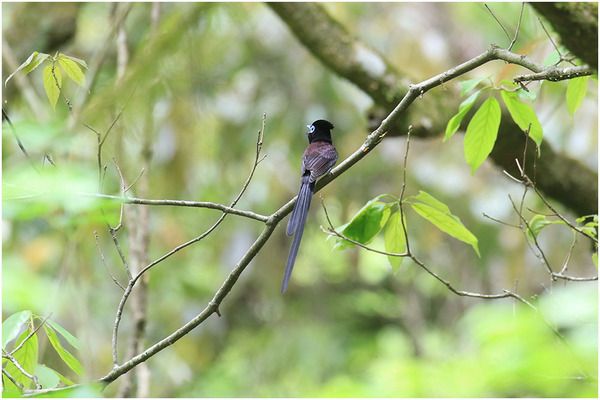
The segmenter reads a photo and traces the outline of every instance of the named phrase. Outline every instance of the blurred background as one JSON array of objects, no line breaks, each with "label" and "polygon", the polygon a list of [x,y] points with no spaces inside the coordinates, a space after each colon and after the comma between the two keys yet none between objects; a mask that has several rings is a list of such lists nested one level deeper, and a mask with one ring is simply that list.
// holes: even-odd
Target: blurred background
[{"label": "blurred background", "polygon": [[[72,193],[98,191],[97,136],[86,124],[104,135],[122,109],[103,146],[103,193],[118,195],[120,184],[115,161],[129,185],[144,171],[144,175],[127,194],[147,198],[193,200],[229,204],[239,192],[253,164],[258,130],[266,113],[263,159],[238,208],[269,216],[297,194],[307,124],[324,117],[335,124],[333,136],[341,161],[357,149],[367,134],[367,112],[373,100],[320,63],[265,3],[2,3],[3,81],[34,51],[67,54],[87,61],[89,92],[69,81],[62,88],[74,106],[71,113],[61,97],[54,111],[44,94],[41,67],[20,80],[13,77],[3,89],[3,104],[36,168],[24,156],[5,122],[2,131],[3,202],[2,239],[2,318],[26,308],[57,321],[83,341],[82,349],[74,352],[85,368],[85,377],[74,376],[45,342],[40,343],[40,361],[77,381],[96,379],[111,371],[111,332],[122,290],[115,285],[102,262],[94,231],[109,271],[124,285],[127,279],[100,210],[116,227],[120,208]],[[356,248],[332,251],[333,244],[318,226],[328,224],[318,200],[313,202],[290,287],[283,297],[279,292],[291,239],[285,236],[285,218],[222,303],[220,319],[214,315],[185,338],[145,362],[151,377],[147,393],[153,397],[589,397],[597,396],[597,282],[552,282],[520,230],[484,218],[482,212],[512,224],[519,223],[508,196],[520,200],[524,189],[506,177],[498,167],[487,162],[472,176],[463,154],[462,134],[442,144],[442,131],[436,138],[410,140],[406,196],[425,190],[444,202],[479,239],[480,259],[468,245],[449,237],[411,211],[406,212],[411,247],[422,261],[460,290],[490,294],[512,289],[539,308],[539,315],[511,299],[491,300],[458,297],[407,259],[395,275],[386,257]],[[381,53],[408,80],[417,83],[480,54],[493,43],[507,47],[506,36],[482,3],[323,3],[324,8],[354,36]],[[200,313],[263,228],[261,223],[230,215],[212,234],[154,267],[148,276],[147,321],[143,349],[168,335]],[[389,138],[358,164],[320,192],[335,225],[346,223],[367,201],[383,193],[400,195],[406,138]],[[572,119],[563,100],[568,82],[535,84],[539,96],[533,106],[544,129],[544,138],[559,152],[568,155],[597,171],[597,82],[590,79],[587,98]],[[149,262],[207,230],[221,215],[213,210],[163,206],[148,208]],[[559,271],[567,261],[569,276],[597,276],[589,241],[580,237],[572,250],[573,233],[563,225],[545,227],[538,239],[549,261]],[[543,61],[554,49],[533,11],[526,5],[518,42],[513,50]],[[491,7],[510,32],[516,27],[521,4],[492,3]],[[117,235],[126,255],[131,255],[130,236],[139,207],[127,205],[124,225]],[[463,79],[492,75],[495,83],[513,76],[502,74],[504,65],[497,61],[472,72]],[[127,307],[120,330],[120,362],[132,330],[132,309]],[[525,204],[538,212],[544,205],[529,193]],[[101,394],[108,397],[118,394],[119,379]],[[560,331],[566,340],[559,340],[544,321]],[[572,222],[578,217],[553,202]],[[383,250],[383,235],[370,245]],[[443,88],[427,96],[446,96]]]}]

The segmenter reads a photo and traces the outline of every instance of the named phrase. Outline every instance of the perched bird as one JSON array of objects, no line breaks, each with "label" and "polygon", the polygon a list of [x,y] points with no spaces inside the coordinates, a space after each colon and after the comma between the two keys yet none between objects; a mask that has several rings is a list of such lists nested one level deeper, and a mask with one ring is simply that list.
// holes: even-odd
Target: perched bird
[{"label": "perched bird", "polygon": [[313,195],[315,183],[318,178],[328,172],[337,161],[338,155],[336,150],[332,143],[331,132],[334,127],[332,123],[326,120],[321,119],[308,126],[309,130],[307,133],[309,144],[302,157],[302,173],[300,190],[285,233],[289,236],[295,233],[288,258],[282,286],[282,294],[286,291],[299,248],[311,199]]}]

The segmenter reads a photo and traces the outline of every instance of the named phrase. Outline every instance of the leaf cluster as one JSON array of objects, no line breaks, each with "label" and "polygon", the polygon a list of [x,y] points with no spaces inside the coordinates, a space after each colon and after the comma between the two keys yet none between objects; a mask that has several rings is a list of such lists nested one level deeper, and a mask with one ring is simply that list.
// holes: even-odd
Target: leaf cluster
[{"label": "leaf cluster", "polygon": [[[81,345],[79,340],[56,322],[48,318],[44,319],[34,314],[29,310],[24,310],[8,317],[2,324],[2,350],[6,365],[2,367],[14,380],[19,387],[15,386],[12,380],[4,379],[6,391],[18,394],[27,389],[33,389],[36,385],[38,389],[46,389],[59,387],[60,382],[70,386],[75,385],[72,381],[56,370],[40,363],[39,344],[38,332],[43,325],[43,330],[52,347],[70,370],[80,377],[84,374],[84,370],[78,359],[67,350],[60,341],[59,335],[63,337],[72,348],[80,349]],[[8,345],[14,341],[13,347]],[[14,360],[8,359],[10,354]],[[36,327],[35,321],[40,321]]]},{"label": "leaf cluster", "polygon": [[54,109],[62,90],[63,82],[61,70],[65,72],[69,78],[82,87],[86,87],[85,77],[81,67],[88,69],[86,62],[84,60],[57,52],[54,56],[36,51],[34,51],[5,81],[5,87],[8,82],[17,72],[22,71],[26,75],[33,71],[44,62],[48,60],[48,64],[43,71],[43,84],[46,94],[53,109]]}]

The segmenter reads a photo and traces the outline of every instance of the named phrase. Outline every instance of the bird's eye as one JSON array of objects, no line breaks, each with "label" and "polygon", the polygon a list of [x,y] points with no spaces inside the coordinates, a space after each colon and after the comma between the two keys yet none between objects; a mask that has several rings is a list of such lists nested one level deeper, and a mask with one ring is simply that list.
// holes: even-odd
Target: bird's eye
[{"label": "bird's eye", "polygon": [[315,129],[314,125],[309,125],[311,126],[308,126],[309,130],[308,134],[309,132],[309,134],[314,132],[315,130]]}]

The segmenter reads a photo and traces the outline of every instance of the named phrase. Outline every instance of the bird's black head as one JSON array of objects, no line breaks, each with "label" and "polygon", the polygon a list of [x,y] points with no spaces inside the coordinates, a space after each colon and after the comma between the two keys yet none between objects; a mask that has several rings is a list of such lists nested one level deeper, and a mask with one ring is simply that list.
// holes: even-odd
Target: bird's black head
[{"label": "bird's black head", "polygon": [[309,128],[308,135],[309,143],[312,143],[316,141],[324,141],[332,143],[331,132],[330,132],[334,127],[332,123],[324,119],[320,119],[307,126]]}]

